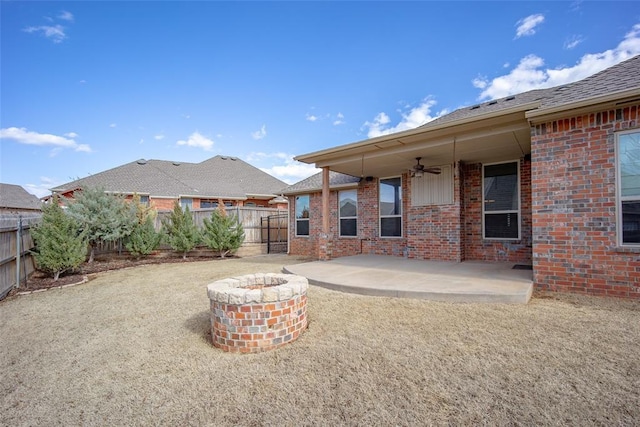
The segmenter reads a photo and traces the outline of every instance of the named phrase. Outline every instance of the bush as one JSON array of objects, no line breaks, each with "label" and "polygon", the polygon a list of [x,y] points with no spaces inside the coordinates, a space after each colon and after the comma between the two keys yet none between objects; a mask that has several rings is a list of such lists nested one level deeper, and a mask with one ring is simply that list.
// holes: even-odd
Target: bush
[{"label": "bush", "polygon": [[116,241],[129,235],[135,224],[135,220],[130,209],[122,196],[106,193],[102,188],[84,188],[76,194],[76,200],[70,204],[68,211],[70,216],[74,217],[87,237],[91,250],[88,263],[93,262],[94,258],[95,248],[98,242]]},{"label": "bush", "polygon": [[242,225],[236,216],[228,216],[223,208],[213,212],[210,219],[204,217],[203,241],[207,247],[219,253],[222,259],[230,252],[234,252],[242,245],[245,236]]},{"label": "bush", "polygon": [[53,275],[54,281],[58,280],[60,274],[68,270],[77,268],[85,260],[87,251],[87,242],[86,235],[80,230],[80,226],[73,218],[66,214],[59,205],[58,198],[54,198],[51,203],[43,206],[43,212],[42,221],[32,229],[32,233],[37,249],[33,252],[38,268]]},{"label": "bush", "polygon": [[125,246],[132,256],[136,258],[145,257],[157,249],[161,242],[162,235],[155,230],[153,218],[147,217],[143,224],[136,224],[125,245]]},{"label": "bush", "polygon": [[163,229],[168,243],[174,250],[183,254],[183,259],[186,259],[187,253],[196,247],[201,238],[199,228],[193,223],[193,218],[187,206],[184,211],[176,201],[173,210],[168,220],[163,221]]}]

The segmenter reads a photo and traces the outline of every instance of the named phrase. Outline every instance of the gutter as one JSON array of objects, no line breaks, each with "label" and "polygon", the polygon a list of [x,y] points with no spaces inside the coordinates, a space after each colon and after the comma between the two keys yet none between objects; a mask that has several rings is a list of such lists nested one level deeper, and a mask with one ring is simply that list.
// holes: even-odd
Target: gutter
[{"label": "gutter", "polygon": [[316,163],[313,159],[323,156],[337,155],[349,150],[355,150],[361,148],[366,148],[382,143],[418,135],[425,134],[435,131],[445,129],[503,116],[520,112],[526,112],[530,110],[534,110],[540,107],[541,100],[530,102],[512,107],[450,121],[441,124],[431,125],[427,124],[420,127],[405,131],[395,133],[344,145],[301,155],[294,157],[294,160],[306,163]]},{"label": "gutter", "polygon": [[[312,193],[321,192],[323,187],[308,187],[310,188],[299,189],[286,192],[282,193],[285,195],[295,195]],[[344,184],[333,185],[329,187],[330,191],[335,190],[347,189],[354,188],[358,188],[359,181],[356,182]]]},{"label": "gutter", "polygon": [[610,93],[599,96],[563,104],[548,108],[544,108],[528,111],[525,113],[525,117],[530,120],[562,113],[566,115],[567,111],[570,110],[586,109],[594,106],[598,104],[612,104],[612,106],[629,101],[621,101],[622,98],[640,97],[640,87]]}]

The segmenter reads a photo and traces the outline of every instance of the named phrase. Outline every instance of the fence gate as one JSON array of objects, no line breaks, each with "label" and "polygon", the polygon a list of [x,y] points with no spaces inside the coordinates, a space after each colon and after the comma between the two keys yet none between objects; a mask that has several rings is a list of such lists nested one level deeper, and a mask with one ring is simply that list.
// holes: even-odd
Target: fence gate
[{"label": "fence gate", "polygon": [[262,243],[267,243],[267,253],[286,253],[288,245],[288,214],[278,214],[261,218],[261,227]]}]

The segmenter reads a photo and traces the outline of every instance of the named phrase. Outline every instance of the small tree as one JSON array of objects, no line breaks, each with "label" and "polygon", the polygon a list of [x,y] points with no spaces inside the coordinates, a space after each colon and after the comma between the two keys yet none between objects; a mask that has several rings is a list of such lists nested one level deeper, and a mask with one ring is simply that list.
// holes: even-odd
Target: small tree
[{"label": "small tree", "polygon": [[135,221],[129,208],[121,196],[107,193],[101,188],[83,188],[81,192],[78,192],[75,201],[71,203],[68,209],[69,214],[77,220],[88,239],[91,251],[88,262],[92,263],[94,259],[95,249],[99,242],[116,241],[121,238],[128,236],[132,231]]},{"label": "small tree", "polygon": [[134,225],[130,235],[128,237],[125,246],[130,253],[136,258],[144,257],[148,255],[158,248],[162,239],[162,234],[157,232],[155,229],[154,223],[156,212],[154,208],[141,203],[139,194],[134,194],[133,198],[129,203],[129,213],[134,221]]},{"label": "small tree", "polygon": [[243,228],[237,216],[228,216],[222,204],[220,209],[212,212],[211,219],[204,218],[203,241],[207,247],[219,253],[221,258],[225,258],[228,253],[234,252],[242,245],[245,236]]},{"label": "small tree", "polygon": [[38,268],[52,274],[54,281],[58,280],[60,274],[68,270],[77,268],[85,260],[87,251],[87,241],[84,234],[80,230],[79,224],[71,217],[65,213],[59,204],[57,196],[49,204],[43,205],[43,214],[41,222],[33,228],[32,233],[36,246],[34,255]]},{"label": "small tree", "polygon": [[168,220],[163,221],[163,228],[169,244],[174,250],[183,254],[183,259],[186,259],[188,252],[195,248],[200,241],[200,232],[197,226],[194,224],[192,215],[188,207],[183,210],[179,204],[175,202],[173,210]]},{"label": "small tree", "polygon": [[162,234],[158,233],[155,229],[154,223],[152,217],[148,217],[143,224],[137,224],[128,238],[125,246],[130,253],[136,258],[144,257],[150,254],[157,249],[161,242]]}]

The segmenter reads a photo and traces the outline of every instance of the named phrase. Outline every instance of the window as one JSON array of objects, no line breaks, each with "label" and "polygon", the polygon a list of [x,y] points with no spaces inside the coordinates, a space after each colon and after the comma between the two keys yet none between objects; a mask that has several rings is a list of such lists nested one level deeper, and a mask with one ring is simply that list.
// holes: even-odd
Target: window
[{"label": "window", "polygon": [[483,239],[517,240],[520,238],[520,226],[519,222],[520,214],[519,179],[519,161],[506,163],[487,165],[483,165]]},{"label": "window", "polygon": [[617,133],[618,189],[619,196],[618,207],[618,232],[620,243],[624,245],[636,245],[640,244],[640,131]]},{"label": "window", "polygon": [[358,235],[357,226],[357,189],[339,191],[339,235],[342,237],[354,237]]},{"label": "window", "polygon": [[301,195],[295,197],[295,208],[296,230],[296,236],[309,236],[309,218],[310,214],[309,205],[309,195]]},{"label": "window", "polygon": [[191,198],[181,198],[180,200],[180,204],[183,210],[187,207],[190,209],[192,209],[193,203],[193,199]]},{"label": "window", "polygon": [[380,237],[402,237],[402,182],[401,177],[393,177],[395,178],[380,179],[379,198],[380,232]]},{"label": "window", "polygon": [[204,209],[205,208],[217,208],[218,206],[218,202],[217,200],[207,199],[201,199],[200,204],[200,208]]},{"label": "window", "polygon": [[140,198],[140,203],[146,206],[150,205],[149,204],[149,196],[147,195],[141,195]]}]

